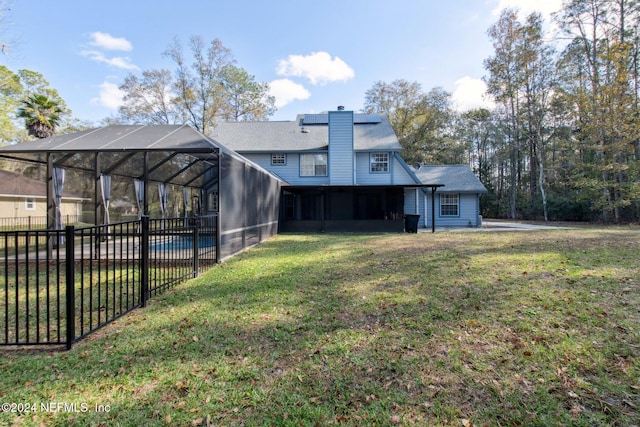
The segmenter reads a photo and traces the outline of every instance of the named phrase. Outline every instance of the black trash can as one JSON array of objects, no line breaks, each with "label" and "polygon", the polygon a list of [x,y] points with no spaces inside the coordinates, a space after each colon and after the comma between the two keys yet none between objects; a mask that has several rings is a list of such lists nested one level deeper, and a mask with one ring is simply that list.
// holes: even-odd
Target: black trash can
[{"label": "black trash can", "polygon": [[416,214],[408,214],[404,216],[405,231],[408,233],[417,233],[418,227],[418,223],[420,215]]}]

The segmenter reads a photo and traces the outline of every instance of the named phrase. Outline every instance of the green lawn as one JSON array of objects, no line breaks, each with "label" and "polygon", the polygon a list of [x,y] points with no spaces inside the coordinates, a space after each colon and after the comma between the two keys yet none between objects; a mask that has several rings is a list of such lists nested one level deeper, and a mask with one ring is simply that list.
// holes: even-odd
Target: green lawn
[{"label": "green lawn", "polygon": [[0,413],[0,425],[123,426],[147,425],[384,426],[391,425],[518,426],[523,425],[630,426],[640,424],[640,231],[638,227],[527,232],[465,233],[280,235],[151,300],[148,308],[133,312],[76,345],[70,352],[0,351],[0,403],[35,404],[30,413]]}]

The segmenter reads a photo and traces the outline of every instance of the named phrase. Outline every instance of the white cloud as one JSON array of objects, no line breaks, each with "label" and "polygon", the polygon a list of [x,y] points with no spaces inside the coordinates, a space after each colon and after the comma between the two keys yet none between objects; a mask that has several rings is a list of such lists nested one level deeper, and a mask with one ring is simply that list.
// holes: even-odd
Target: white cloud
[{"label": "white cloud", "polygon": [[96,51],[90,50],[82,51],[81,54],[96,62],[104,63],[114,67],[123,69],[132,70],[137,70],[140,68],[135,65],[131,63],[131,59],[128,57],[114,57],[110,58],[106,57],[103,53]]},{"label": "white cloud", "polygon": [[346,81],[352,79],[355,75],[354,70],[345,63],[341,58],[337,57],[332,58],[328,52],[313,52],[309,55],[289,55],[287,60],[280,60],[276,71],[278,75],[289,77],[303,77],[308,79],[312,85],[323,85],[330,82],[341,81]]},{"label": "white cloud", "polygon": [[274,96],[276,101],[275,102],[276,107],[280,108],[296,100],[306,100],[312,95],[305,87],[288,79],[280,79],[269,82],[269,95]]},{"label": "white cloud", "polygon": [[121,37],[114,37],[107,33],[95,32],[90,34],[92,41],[88,44],[107,50],[131,51],[133,48],[132,44],[126,39]]},{"label": "white cloud", "polygon": [[124,92],[119,89],[118,85],[110,82],[105,81],[100,85],[100,89],[99,96],[91,100],[92,103],[111,109],[116,109],[120,107],[123,102]]},{"label": "white cloud", "polygon": [[486,94],[487,87],[484,81],[480,79],[467,76],[458,79],[455,83],[455,88],[452,95],[452,99],[455,109],[463,112],[471,109],[484,107],[490,109],[494,107],[494,103],[491,99],[490,95]]},{"label": "white cloud", "polygon": [[523,17],[535,11],[541,12],[545,18],[549,18],[553,12],[559,11],[562,7],[563,0],[546,0],[542,1],[538,0],[497,0],[497,6],[492,10],[492,14],[497,16],[506,8],[512,8],[520,10],[522,18]]}]

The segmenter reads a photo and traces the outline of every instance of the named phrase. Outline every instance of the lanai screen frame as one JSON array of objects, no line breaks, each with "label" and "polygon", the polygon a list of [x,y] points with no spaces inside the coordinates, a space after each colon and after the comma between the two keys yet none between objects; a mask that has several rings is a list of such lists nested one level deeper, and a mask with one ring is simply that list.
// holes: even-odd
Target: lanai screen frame
[{"label": "lanai screen frame", "polygon": [[[100,177],[102,173],[132,179],[138,179],[144,182],[143,214],[149,215],[150,182],[163,183],[184,186],[206,193],[215,188],[219,198],[230,191],[223,190],[234,186],[234,182],[226,183],[222,178],[225,163],[242,163],[247,170],[256,170],[271,187],[277,188],[278,193],[283,182],[273,175],[214,140],[186,125],[113,125],[49,138],[0,147],[0,158],[34,163],[46,166],[47,194],[47,227],[53,230],[55,214],[53,199],[53,167],[81,170],[93,174],[94,182],[95,221],[97,226],[102,220],[101,205],[98,201]],[[221,240],[222,225],[219,214],[216,234],[217,253],[222,253],[224,244]],[[218,204],[218,213],[224,213],[226,208],[232,212],[242,208],[219,199]],[[206,199],[200,199],[201,206],[206,208]],[[232,255],[227,250],[225,255]]]}]

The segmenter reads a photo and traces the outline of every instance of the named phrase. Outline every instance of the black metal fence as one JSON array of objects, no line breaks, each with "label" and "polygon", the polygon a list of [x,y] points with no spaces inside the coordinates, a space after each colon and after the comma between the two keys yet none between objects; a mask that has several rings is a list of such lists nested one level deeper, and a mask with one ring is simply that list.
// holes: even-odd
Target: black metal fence
[{"label": "black metal fence", "polygon": [[4,277],[0,291],[0,345],[7,346],[44,345],[65,345],[68,349],[78,340],[136,308],[144,306],[149,298],[199,274],[200,270],[211,266],[219,260],[217,236],[218,216],[166,219],[149,219],[105,225],[79,228],[68,226],[63,230],[0,231],[0,268]]},{"label": "black metal fence", "polygon": [[[33,230],[39,228],[46,228],[47,224],[47,215],[42,216],[11,217],[4,217],[0,218],[0,231],[23,230]],[[64,224],[78,224],[82,222],[82,215],[63,215],[62,220]]]}]

